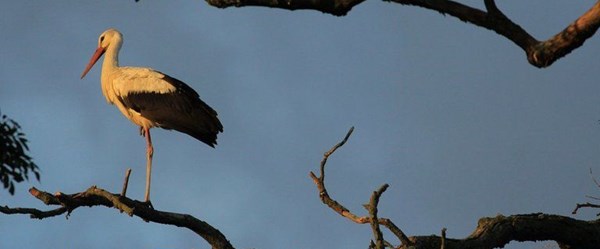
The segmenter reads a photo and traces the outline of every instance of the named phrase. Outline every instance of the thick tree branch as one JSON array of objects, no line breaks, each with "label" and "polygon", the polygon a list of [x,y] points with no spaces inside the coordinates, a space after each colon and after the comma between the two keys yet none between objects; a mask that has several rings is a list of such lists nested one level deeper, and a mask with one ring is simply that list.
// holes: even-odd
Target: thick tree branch
[{"label": "thick tree branch", "polygon": [[406,5],[413,5],[433,10],[456,17],[463,21],[492,30],[510,40],[523,49],[526,53],[529,62],[533,65],[541,68],[549,66],[557,60],[563,57],[579,47],[589,38],[595,33],[600,26],[600,1],[596,2],[590,9],[571,24],[551,38],[545,41],[539,41],[534,38],[520,26],[513,22],[500,11],[493,0],[487,0],[484,2],[488,13],[456,2],[443,0],[431,0],[427,1],[417,0],[389,0],[394,2]]},{"label": "thick tree branch", "polygon": [[363,2],[365,0],[205,0],[211,5],[219,8],[252,6],[256,6],[276,8],[291,10],[310,9],[319,11],[337,16],[344,16],[355,6]]},{"label": "thick tree branch", "polygon": [[[486,11],[480,10],[451,0],[383,0],[404,5],[416,6],[436,11],[442,14],[455,17],[465,22],[491,30],[508,39],[521,48],[526,54],[528,60],[531,65],[541,68],[550,66],[557,60],[565,56],[582,45],[588,38],[592,37],[600,26],[600,1],[596,2],[589,10],[560,32],[549,39],[544,41],[538,41],[520,26],[512,21],[500,11],[494,0],[484,0]],[[211,5],[221,8],[231,7],[258,6],[295,10],[302,9],[311,9],[338,16],[346,15],[354,6],[361,4],[364,0],[232,0],[205,0]]]},{"label": "thick tree branch", "polygon": [[548,40],[537,43],[533,46],[532,51],[528,51],[528,58],[531,64],[540,67],[546,67],[550,65],[555,61],[583,45],[584,42],[589,38],[593,36],[600,26],[600,0],[589,9],[589,10],[563,30]]},{"label": "thick tree branch", "polygon": [[[600,248],[600,221],[582,221],[563,216],[538,213],[536,214],[514,215],[506,217],[501,215],[493,218],[483,218],[479,220],[478,225],[474,232],[468,237],[464,239],[445,239],[445,249],[457,249],[472,248],[485,249],[500,248],[512,241],[536,241],[551,240],[555,241],[564,248],[577,248],[596,249]],[[430,236],[420,236],[410,237],[411,240],[415,242],[415,249],[431,248],[441,248],[441,237],[433,235]]]},{"label": "thick tree branch", "polygon": [[454,1],[438,0],[423,1],[417,0],[390,0],[390,1],[405,5],[411,5],[437,11],[442,14],[453,16],[465,22],[491,30],[507,38],[523,49],[526,50],[537,43],[538,41],[530,35],[521,27],[509,19],[499,10],[494,1],[490,0],[486,0],[485,3],[488,12],[485,12],[476,8],[470,7]]},{"label": "thick tree branch", "polygon": [[83,206],[103,206],[115,208],[132,216],[137,216],[145,221],[177,226],[187,228],[199,235],[204,239],[215,249],[233,249],[233,247],[223,234],[218,230],[207,223],[190,215],[161,211],[150,208],[147,203],[133,200],[121,195],[111,193],[99,188],[93,186],[83,192],[72,194],[65,194],[59,192],[53,195],[49,193],[32,188],[30,192],[33,196],[39,199],[47,205],[59,205],[62,207],[48,211],[43,211],[31,208],[18,208],[0,207],[0,212],[7,214],[30,214],[31,218],[36,218],[41,219],[50,217],[60,215],[66,212],[70,213],[77,208]]}]

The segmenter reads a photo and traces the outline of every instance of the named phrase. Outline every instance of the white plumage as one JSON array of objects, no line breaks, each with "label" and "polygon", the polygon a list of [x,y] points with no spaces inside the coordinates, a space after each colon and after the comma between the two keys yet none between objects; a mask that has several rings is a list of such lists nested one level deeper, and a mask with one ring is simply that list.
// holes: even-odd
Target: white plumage
[{"label": "white plumage", "polygon": [[122,34],[115,29],[108,29],[99,36],[97,49],[80,78],[83,78],[103,54],[106,55],[102,64],[101,83],[102,92],[108,102],[116,106],[124,116],[140,127],[141,132],[147,139],[147,179],[145,200],[149,203],[150,180],[153,150],[149,128],[160,127],[166,129],[173,129],[187,134],[203,142],[212,147],[216,144],[217,134],[223,131],[223,127],[217,117],[217,112],[201,100],[197,92],[184,83],[163,73],[149,68],[133,67],[120,67],[118,63],[118,54],[123,42]]}]

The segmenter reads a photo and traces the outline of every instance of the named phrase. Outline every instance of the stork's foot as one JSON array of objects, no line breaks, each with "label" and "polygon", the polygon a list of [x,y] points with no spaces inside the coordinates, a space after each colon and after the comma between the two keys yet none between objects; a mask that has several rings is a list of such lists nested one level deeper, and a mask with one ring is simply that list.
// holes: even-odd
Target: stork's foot
[{"label": "stork's foot", "polygon": [[151,209],[155,209],[154,208],[150,200],[148,200],[141,202],[143,201],[137,201],[136,199],[136,203],[137,202],[141,205],[145,206]]},{"label": "stork's foot", "polygon": [[155,209],[154,208],[150,200],[146,201],[145,200],[144,205],[145,205],[151,209]]}]

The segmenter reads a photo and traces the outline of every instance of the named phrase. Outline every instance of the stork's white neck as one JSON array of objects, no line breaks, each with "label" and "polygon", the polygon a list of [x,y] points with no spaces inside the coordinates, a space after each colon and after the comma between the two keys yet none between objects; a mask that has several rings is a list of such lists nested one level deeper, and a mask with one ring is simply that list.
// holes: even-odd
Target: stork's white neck
[{"label": "stork's white neck", "polygon": [[115,103],[116,100],[112,89],[111,82],[112,82],[110,78],[119,68],[118,58],[118,54],[122,44],[122,40],[120,37],[116,37],[106,49],[102,66],[101,81],[101,85],[103,93],[109,103]]},{"label": "stork's white neck", "polygon": [[113,69],[119,66],[118,59],[118,55],[121,45],[122,44],[118,43],[113,45],[112,47],[112,43],[107,49],[104,56],[105,57],[103,63],[102,67],[103,71],[106,69]]}]

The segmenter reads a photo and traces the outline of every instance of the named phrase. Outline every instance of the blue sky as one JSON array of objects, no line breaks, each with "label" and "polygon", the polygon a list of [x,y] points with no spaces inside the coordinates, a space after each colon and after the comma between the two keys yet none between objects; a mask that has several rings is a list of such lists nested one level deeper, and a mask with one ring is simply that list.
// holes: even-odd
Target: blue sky
[{"label": "blue sky", "polygon": [[[144,189],[145,143],[137,128],[105,101],[100,90],[100,63],[82,81],[78,78],[96,47],[98,34],[110,27],[117,28],[125,35],[120,57],[121,65],[152,67],[188,83],[218,112],[225,129],[215,150],[182,133],[153,129],[153,140],[155,149],[152,197],[156,209],[192,214],[220,229],[237,248],[366,248],[371,235],[369,226],[352,224],[321,204],[308,172],[317,169],[323,153],[340,140],[351,126],[357,127],[349,142],[329,159],[326,182],[331,195],[359,215],[366,213],[361,206],[383,182],[391,185],[380,201],[380,216],[392,218],[408,235],[429,235],[448,227],[448,236],[460,238],[470,235],[480,217],[538,212],[569,215],[576,202],[586,201],[585,195],[599,195],[587,172],[591,168],[600,173],[600,103],[597,75],[598,36],[545,70],[528,65],[523,50],[497,34],[430,11],[378,1],[365,2],[340,19],[314,11],[291,11],[263,8],[216,9],[201,1],[124,1],[72,2],[13,1],[0,8],[0,111],[21,123],[30,141],[31,154],[42,170],[42,181],[20,184],[14,197],[0,191],[0,205],[47,208],[26,193],[31,185],[50,192],[76,193],[94,185],[119,193],[126,168],[133,168],[128,196],[142,200]],[[187,230],[144,222],[105,208],[80,208],[67,219],[61,216],[41,221],[22,216],[0,216],[0,248],[208,248],[208,244]],[[568,2],[556,1],[504,1],[498,6],[540,40],[555,34],[591,6],[595,1]],[[585,210],[574,218],[593,219],[596,212]],[[546,244],[528,244],[528,248],[540,248]],[[388,233],[387,240],[397,243]]]}]

